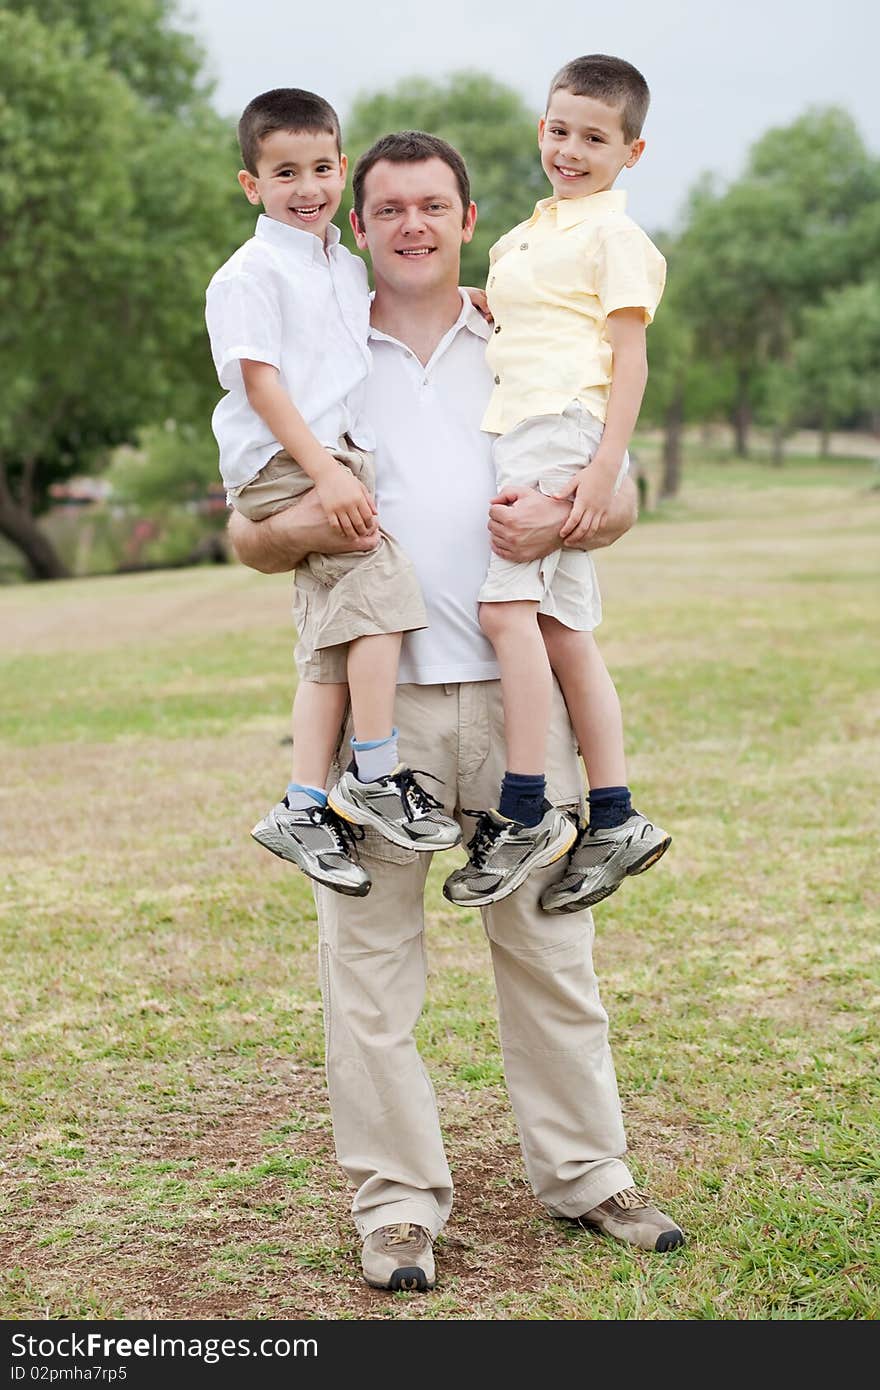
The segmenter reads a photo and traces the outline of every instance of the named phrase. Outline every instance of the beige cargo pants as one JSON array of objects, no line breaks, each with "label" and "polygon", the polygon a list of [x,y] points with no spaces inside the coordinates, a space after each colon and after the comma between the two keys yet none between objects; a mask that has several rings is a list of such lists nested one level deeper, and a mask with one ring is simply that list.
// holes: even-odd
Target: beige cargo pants
[{"label": "beige cargo pants", "polygon": [[[453,1191],[433,1089],[413,1039],[426,988],[423,892],[431,855],[394,847],[367,830],[360,854],[374,881],[369,896],[356,900],[316,887],[328,1085],[337,1157],[356,1190],[351,1211],[362,1238],[383,1225],[410,1220],[437,1235],[450,1215]],[[495,977],[505,1073],[529,1180],[538,1199],[556,1216],[577,1216],[633,1183],[622,1157],[626,1147],[615,1074],[591,954],[593,926],[590,912],[552,917],[538,908],[539,892],[562,872],[563,861],[531,876],[514,895],[482,911]],[[496,805],[505,759],[500,683],[493,681],[443,686],[401,685],[395,711],[402,759],[443,779],[444,787],[427,781],[449,814]],[[557,686],[548,749],[548,795],[556,804],[577,806],[582,797],[581,771],[564,703]],[[465,836],[469,839],[474,822],[462,819]]]}]

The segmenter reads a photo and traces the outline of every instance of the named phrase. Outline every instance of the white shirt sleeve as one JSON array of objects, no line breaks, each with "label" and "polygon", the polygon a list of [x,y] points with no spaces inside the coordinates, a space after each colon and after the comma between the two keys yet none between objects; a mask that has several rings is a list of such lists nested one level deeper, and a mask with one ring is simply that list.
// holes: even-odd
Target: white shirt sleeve
[{"label": "white shirt sleeve", "polygon": [[206,317],[213,358],[221,386],[228,391],[241,380],[240,361],[246,359],[267,363],[280,370],[282,349],[282,322],[278,296],[273,293],[272,286],[243,271],[212,281],[208,289],[206,301]]}]

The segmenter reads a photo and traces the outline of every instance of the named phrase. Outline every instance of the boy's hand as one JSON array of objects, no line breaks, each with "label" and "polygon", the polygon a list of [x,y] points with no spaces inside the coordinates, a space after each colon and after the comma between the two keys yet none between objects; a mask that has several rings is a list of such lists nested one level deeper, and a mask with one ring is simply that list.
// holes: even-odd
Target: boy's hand
[{"label": "boy's hand", "polygon": [[487,297],[484,290],[476,287],[463,287],[464,291],[469,297],[472,303],[482,316],[487,323],[494,324],[494,318],[489,308]]},{"label": "boy's hand", "polygon": [[573,498],[570,514],[559,532],[562,539],[574,544],[594,536],[606,519],[614,492],[613,482],[608,482],[604,472],[597,471],[593,464],[582,469],[562,488],[552,495],[559,499]]},{"label": "boy's hand", "polygon": [[373,519],[377,510],[365,486],[343,465],[333,460],[334,465],[321,480],[315,483],[315,490],[331,526],[350,539],[367,534],[373,528]]}]

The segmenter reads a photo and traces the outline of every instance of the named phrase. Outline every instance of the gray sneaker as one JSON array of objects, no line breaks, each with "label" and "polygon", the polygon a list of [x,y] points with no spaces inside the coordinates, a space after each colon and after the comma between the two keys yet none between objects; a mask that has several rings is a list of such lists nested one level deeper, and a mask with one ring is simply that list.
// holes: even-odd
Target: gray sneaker
[{"label": "gray sneaker", "polygon": [[477,818],[475,833],[468,845],[470,856],[468,863],[451,874],[444,883],[443,892],[447,899],[460,906],[484,906],[503,899],[515,891],[532,871],[549,865],[566,853],[576,838],[576,826],[564,812],[545,801],[543,819],[533,828],[504,817],[494,809],[480,812],[463,811]]},{"label": "gray sneaker", "polygon": [[590,831],[589,827],[581,828],[562,878],[544,890],[540,901],[541,907],[549,913],[572,913],[593,905],[614,893],[625,877],[640,874],[656,863],[669,847],[672,839],[667,833],[635,810],[624,824],[615,828]]},{"label": "gray sneaker", "polygon": [[366,1238],[362,1247],[362,1268],[364,1280],[374,1288],[423,1292],[433,1288],[435,1281],[435,1266],[431,1236],[426,1228],[406,1222],[381,1227]]},{"label": "gray sneaker", "polygon": [[416,771],[401,763],[389,774],[373,782],[360,782],[351,766],[341,777],[329,794],[328,803],[339,816],[360,826],[372,826],[381,836],[397,846],[418,851],[440,851],[452,848],[461,841],[461,829],[456,822],[443,814],[442,804],[416,781]]},{"label": "gray sneaker", "polygon": [[651,1251],[667,1252],[684,1245],[685,1235],[672,1219],[651,1204],[646,1197],[630,1187],[617,1193],[576,1219],[579,1225],[598,1230],[607,1235]]},{"label": "gray sneaker", "polygon": [[339,819],[330,808],[314,805],[302,810],[292,810],[285,799],[274,807],[250,832],[255,840],[276,855],[294,864],[315,881],[342,894],[359,897],[368,894],[371,886],[370,876],[358,861],[351,827]]}]

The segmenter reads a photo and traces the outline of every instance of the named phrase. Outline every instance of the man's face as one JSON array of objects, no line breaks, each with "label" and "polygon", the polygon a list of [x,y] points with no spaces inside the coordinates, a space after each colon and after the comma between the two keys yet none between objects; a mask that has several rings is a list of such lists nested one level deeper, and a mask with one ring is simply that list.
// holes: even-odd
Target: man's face
[{"label": "man's face", "polygon": [[626,141],[623,134],[621,109],[588,96],[578,96],[564,88],[553,92],[545,117],[539,121],[538,138],[542,165],[557,198],[578,198],[610,189],[623,167],[633,167],[644,149],[644,140]]},{"label": "man's face", "polygon": [[366,174],[362,224],[352,212],[352,225],[359,248],[370,251],[377,288],[382,282],[396,291],[417,296],[458,284],[461,245],[471,240],[476,220],[476,206],[471,202],[465,211],[454,172],[440,157],[412,163],[398,163],[380,159]]},{"label": "man's face", "polygon": [[244,169],[237,175],[249,201],[255,205],[262,204],[267,216],[298,229],[316,234],[323,242],[329,224],[338,209],[345,183],[347,159],[338,153],[335,136],[328,132],[307,132],[273,131],[261,140],[256,178]]}]

